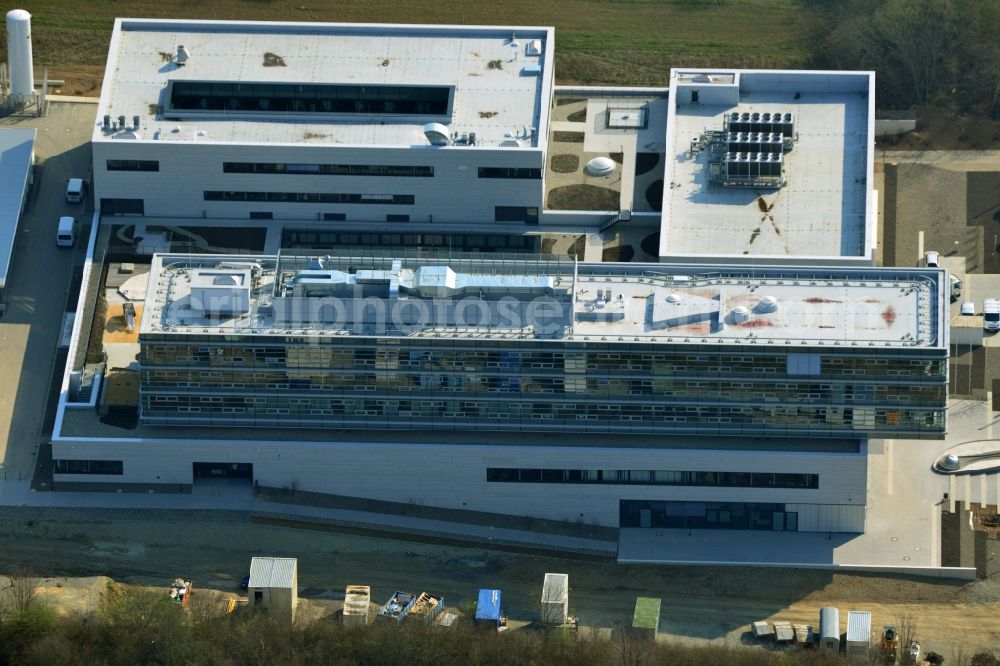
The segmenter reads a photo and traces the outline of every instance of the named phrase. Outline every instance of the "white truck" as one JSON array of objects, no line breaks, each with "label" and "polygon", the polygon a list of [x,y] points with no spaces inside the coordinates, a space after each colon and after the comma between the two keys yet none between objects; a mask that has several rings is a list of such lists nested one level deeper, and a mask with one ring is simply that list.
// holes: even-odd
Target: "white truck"
[{"label": "white truck", "polygon": [[995,331],[1000,330],[1000,299],[994,298],[989,298],[984,300],[983,310],[984,314],[984,318],[983,329],[989,331]]}]

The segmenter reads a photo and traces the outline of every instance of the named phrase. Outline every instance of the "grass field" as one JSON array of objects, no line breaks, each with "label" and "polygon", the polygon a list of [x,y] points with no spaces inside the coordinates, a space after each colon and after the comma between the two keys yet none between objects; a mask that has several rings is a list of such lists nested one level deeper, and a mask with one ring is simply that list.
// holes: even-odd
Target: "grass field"
[{"label": "grass field", "polygon": [[[104,0],[26,0],[16,4],[33,14],[33,44],[36,67],[48,67],[52,78],[66,78],[66,94],[93,94],[101,79],[114,18],[118,16],[166,18],[514,25],[550,25],[556,28],[556,77],[559,84],[586,84],[665,85],[670,66],[787,67],[802,66],[807,56],[806,27],[811,13],[802,0],[532,0],[429,2],[425,0],[292,0],[135,0],[127,3]],[[5,31],[0,31],[0,53],[5,54]]]}]

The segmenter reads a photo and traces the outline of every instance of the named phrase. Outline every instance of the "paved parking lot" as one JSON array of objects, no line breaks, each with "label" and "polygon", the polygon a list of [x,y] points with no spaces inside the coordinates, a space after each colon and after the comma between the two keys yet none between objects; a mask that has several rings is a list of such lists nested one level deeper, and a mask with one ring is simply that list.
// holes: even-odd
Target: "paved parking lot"
[{"label": "paved parking lot", "polygon": [[[94,103],[52,103],[45,118],[13,116],[0,118],[0,127],[36,128],[36,172],[25,213],[21,217],[8,280],[6,313],[0,320],[0,376],[3,382],[0,399],[0,479],[28,479],[32,474],[36,451],[41,438],[50,387],[57,360],[56,351],[75,266],[82,263],[86,245],[85,225],[89,225],[93,203],[70,205],[64,199],[66,179],[72,176],[90,178],[91,164],[90,136],[96,110]],[[55,246],[56,220],[66,214],[80,219],[76,245],[72,250]]]}]

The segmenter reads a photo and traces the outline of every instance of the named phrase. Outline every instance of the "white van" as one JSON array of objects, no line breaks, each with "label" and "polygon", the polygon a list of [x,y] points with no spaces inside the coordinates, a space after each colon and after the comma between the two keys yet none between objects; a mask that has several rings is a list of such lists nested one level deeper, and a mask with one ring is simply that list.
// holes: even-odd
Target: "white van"
[{"label": "white van", "polygon": [[72,178],[67,181],[66,195],[66,201],[69,203],[81,203],[84,199],[87,189],[87,183],[84,179],[78,178]]},{"label": "white van", "polygon": [[75,218],[68,216],[59,217],[56,239],[57,246],[64,247],[73,247],[75,239]]},{"label": "white van", "polygon": [[925,267],[931,267],[935,268],[939,267],[940,263],[939,254],[937,251],[928,251],[924,253],[922,264]]},{"label": "white van", "polygon": [[995,331],[1000,330],[1000,299],[993,298],[989,298],[984,301],[983,311],[984,313],[984,321],[983,328],[988,331]]}]

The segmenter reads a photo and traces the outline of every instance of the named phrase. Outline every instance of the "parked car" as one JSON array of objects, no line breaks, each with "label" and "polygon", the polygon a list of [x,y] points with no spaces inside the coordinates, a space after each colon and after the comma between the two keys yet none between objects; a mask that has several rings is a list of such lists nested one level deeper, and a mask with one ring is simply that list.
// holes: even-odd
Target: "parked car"
[{"label": "parked car", "polygon": [[939,267],[939,253],[936,251],[925,251],[922,264],[926,267],[932,267],[936,268]]},{"label": "parked car", "polygon": [[975,305],[973,301],[963,301],[960,307],[960,314],[963,316],[975,316]]}]

